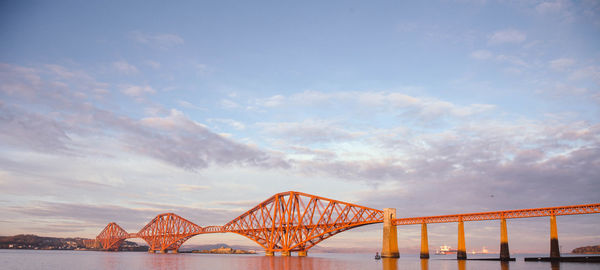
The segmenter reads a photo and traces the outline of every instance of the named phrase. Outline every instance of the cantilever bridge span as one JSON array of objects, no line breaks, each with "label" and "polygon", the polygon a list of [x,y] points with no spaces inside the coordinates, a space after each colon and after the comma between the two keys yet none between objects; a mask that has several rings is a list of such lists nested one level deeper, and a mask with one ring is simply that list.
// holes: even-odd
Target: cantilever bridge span
[{"label": "cantilever bridge span", "polygon": [[338,233],[357,227],[369,224],[383,222],[383,212],[379,210],[299,192],[290,191],[276,194],[223,226],[215,226],[201,227],[184,218],[172,213],[161,214],[156,217],[137,233],[129,234],[115,223],[109,223],[96,239],[104,250],[117,250],[123,241],[128,238],[143,238],[149,245],[149,252],[159,251],[165,253],[169,251],[176,252],[185,241],[197,234],[233,232],[249,238],[265,249],[267,254],[272,256],[274,252],[280,252],[284,255],[289,255],[293,250],[304,256],[307,250],[322,241]]},{"label": "cantilever bridge span", "polygon": [[458,259],[466,259],[463,221],[501,220],[501,259],[509,259],[506,219],[551,216],[551,256],[559,256],[555,216],[600,213],[600,203],[592,204],[530,209],[437,216],[402,218],[396,218],[395,209],[391,208],[380,210],[299,192],[291,191],[276,194],[224,225],[202,227],[173,213],[160,214],[136,233],[129,233],[113,222],[109,223],[96,238],[96,244],[105,250],[117,250],[126,238],[141,238],[149,244],[149,252],[176,253],[181,245],[190,238],[199,234],[232,232],[247,237],[265,249],[266,255],[274,255],[274,252],[281,252],[281,256],[289,256],[291,252],[298,252],[298,256],[306,256],[308,249],[328,238],[344,231],[361,226],[376,223],[384,223],[382,257],[398,257],[396,225],[422,224],[421,258],[429,258],[427,234],[427,223],[458,222]]}]

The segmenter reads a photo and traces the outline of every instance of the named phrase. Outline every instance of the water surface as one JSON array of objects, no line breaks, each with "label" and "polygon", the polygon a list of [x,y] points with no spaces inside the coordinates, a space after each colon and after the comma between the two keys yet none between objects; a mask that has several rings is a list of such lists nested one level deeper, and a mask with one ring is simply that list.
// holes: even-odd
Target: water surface
[{"label": "water surface", "polygon": [[[409,269],[422,270],[474,270],[478,269],[519,270],[531,269],[572,270],[581,270],[600,269],[600,263],[568,263],[552,264],[548,262],[524,262],[522,257],[545,256],[540,254],[516,255],[517,262],[502,263],[495,261],[456,261],[452,255],[440,256],[433,256],[428,260],[420,260],[416,254],[402,254],[400,259],[386,259],[378,261],[373,259],[373,254],[329,254],[309,253],[309,257],[267,257],[263,255],[231,255],[182,253],[178,254],[151,254],[143,252],[111,252],[89,251],[50,251],[28,250],[0,250],[0,269],[21,269],[25,270],[40,269],[121,269],[125,270],[138,269],[212,269],[216,270],[227,269],[296,270],[300,269],[309,270],[362,270],[366,269],[389,270]],[[492,257],[495,255],[476,255],[471,257]]]}]

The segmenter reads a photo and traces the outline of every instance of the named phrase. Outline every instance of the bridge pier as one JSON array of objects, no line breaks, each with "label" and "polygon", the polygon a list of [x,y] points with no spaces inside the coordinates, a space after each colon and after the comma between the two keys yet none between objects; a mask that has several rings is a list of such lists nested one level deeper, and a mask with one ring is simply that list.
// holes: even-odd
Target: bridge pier
[{"label": "bridge pier", "polygon": [[396,225],[392,224],[392,220],[396,218],[396,208],[384,208],[383,213],[384,217],[383,226],[383,243],[381,255],[382,258],[399,258],[398,242],[397,237],[397,230]]},{"label": "bridge pier", "polygon": [[560,253],[558,239],[557,232],[556,217],[553,213],[550,218],[550,229],[551,235],[550,244],[550,258],[560,258]]},{"label": "bridge pier", "polygon": [[421,245],[420,258],[423,259],[429,259],[428,237],[427,234],[427,223],[423,222],[421,228]]},{"label": "bridge pier", "polygon": [[464,223],[461,218],[458,223],[458,241],[457,256],[457,260],[466,260],[467,258],[465,243],[464,224]]},{"label": "bridge pier", "polygon": [[307,255],[307,251],[299,251],[298,253],[298,257],[306,257]]},{"label": "bridge pier", "polygon": [[274,252],[272,251],[265,251],[265,256],[274,256]]},{"label": "bridge pier", "polygon": [[506,220],[505,218],[501,218],[501,234],[500,255],[500,260],[502,261],[506,261],[510,260],[509,245],[508,246],[507,227]]},{"label": "bridge pier", "polygon": [[290,256],[290,251],[281,251],[281,256],[286,257]]}]

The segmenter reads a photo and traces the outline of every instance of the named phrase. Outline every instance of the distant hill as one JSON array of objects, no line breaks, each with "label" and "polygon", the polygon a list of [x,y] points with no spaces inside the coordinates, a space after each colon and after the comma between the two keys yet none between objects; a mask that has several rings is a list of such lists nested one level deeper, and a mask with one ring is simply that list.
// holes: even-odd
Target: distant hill
[{"label": "distant hill", "polygon": [[583,254],[600,254],[600,245],[595,245],[597,246],[591,246],[579,247],[572,250],[572,253]]},{"label": "distant hill", "polygon": [[18,249],[68,249],[85,248],[84,241],[89,239],[82,238],[68,238],[46,237],[41,237],[36,235],[32,235],[20,234],[22,235],[8,236],[0,236],[0,248],[5,249],[13,248]]},{"label": "distant hill", "polygon": [[[85,242],[95,241],[93,239],[81,238],[78,237],[74,238],[44,237],[30,234],[19,234],[21,235],[9,236],[0,236],[0,249],[31,249],[54,250],[64,250],[85,249],[86,246]],[[137,243],[126,241],[122,244],[121,249],[127,251],[146,251],[149,249],[145,246],[139,246]]]},{"label": "distant hill", "polygon": [[[91,249],[88,241],[92,241],[95,239],[79,238],[80,237],[72,238],[46,237],[28,234],[21,234],[13,236],[0,236],[0,249],[33,249],[56,250],[65,250],[86,249],[86,242],[88,242],[87,249]],[[260,253],[264,251],[259,245],[230,245],[223,243],[217,243],[215,244],[193,245],[188,245],[184,244],[179,250],[183,252],[195,250],[210,250],[217,249],[222,247],[249,251],[253,250]],[[309,253],[373,253],[379,250],[374,250],[371,248],[350,248],[328,247],[317,246],[310,248]],[[121,251],[147,251],[148,247],[144,245],[138,245],[136,242],[126,241],[121,246]]]}]

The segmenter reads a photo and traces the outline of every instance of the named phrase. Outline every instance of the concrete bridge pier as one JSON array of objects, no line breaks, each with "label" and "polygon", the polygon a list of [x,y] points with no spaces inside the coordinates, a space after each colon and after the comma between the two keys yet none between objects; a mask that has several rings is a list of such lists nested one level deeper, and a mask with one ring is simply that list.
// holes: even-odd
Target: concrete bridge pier
[{"label": "concrete bridge pier", "polygon": [[502,261],[506,261],[510,260],[510,256],[508,243],[506,219],[502,217],[501,222],[501,234],[500,255],[500,260]]},{"label": "concrete bridge pier", "polygon": [[421,228],[421,245],[420,258],[423,259],[429,259],[428,237],[427,234],[427,223],[423,222]]},{"label": "concrete bridge pier", "polygon": [[274,252],[272,251],[270,251],[266,250],[265,252],[265,256],[274,256]]},{"label": "concrete bridge pier", "polygon": [[304,251],[298,251],[298,257],[305,257],[307,256],[307,252],[306,250]]},{"label": "concrete bridge pier", "polygon": [[383,239],[381,257],[384,258],[399,258],[398,242],[397,237],[397,230],[396,225],[392,225],[392,220],[396,218],[396,208],[384,208],[383,211],[384,218],[383,223]]},{"label": "concrete bridge pier", "polygon": [[466,260],[467,258],[465,243],[464,224],[464,223],[461,218],[458,223],[458,241],[457,256],[457,260]]},{"label": "concrete bridge pier", "polygon": [[555,215],[551,215],[550,220],[550,230],[551,234],[550,245],[550,258],[560,258],[560,253],[558,240],[557,231],[556,219]]},{"label": "concrete bridge pier", "polygon": [[281,251],[281,255],[282,257],[286,257],[290,256],[291,252],[290,254],[290,251]]}]

